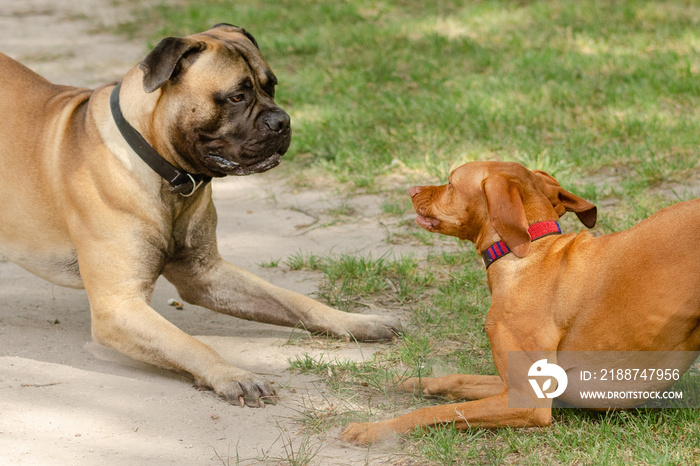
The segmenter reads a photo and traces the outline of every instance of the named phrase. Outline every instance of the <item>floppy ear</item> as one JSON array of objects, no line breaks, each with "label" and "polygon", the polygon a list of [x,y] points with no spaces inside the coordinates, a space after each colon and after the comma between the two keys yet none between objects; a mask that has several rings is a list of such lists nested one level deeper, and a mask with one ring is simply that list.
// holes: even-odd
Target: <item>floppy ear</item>
[{"label": "floppy ear", "polygon": [[161,87],[169,80],[175,76],[179,70],[179,65],[184,57],[203,50],[206,45],[202,42],[198,42],[182,38],[169,37],[164,39],[145,57],[140,66],[144,73],[143,82],[144,90],[148,93],[153,92]]},{"label": "floppy ear", "polygon": [[539,170],[532,171],[541,182],[540,187],[551,203],[558,215],[561,216],[567,211],[576,213],[577,217],[586,227],[591,228],[595,226],[597,215],[597,209],[595,205],[563,189],[556,180],[546,172]]},{"label": "floppy ear", "polygon": [[482,183],[482,190],[486,197],[489,218],[497,233],[516,256],[523,257],[527,255],[531,240],[528,230],[528,224],[519,186],[505,175],[498,174],[487,177]]}]

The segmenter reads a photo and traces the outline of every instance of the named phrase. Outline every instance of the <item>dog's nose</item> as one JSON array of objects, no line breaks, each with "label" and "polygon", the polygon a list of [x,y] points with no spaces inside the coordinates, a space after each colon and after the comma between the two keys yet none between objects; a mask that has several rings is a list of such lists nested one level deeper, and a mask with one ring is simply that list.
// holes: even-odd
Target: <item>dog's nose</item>
[{"label": "dog's nose", "polygon": [[408,192],[410,197],[412,198],[416,195],[421,191],[422,187],[418,186],[414,186],[410,188]]},{"label": "dog's nose", "polygon": [[290,118],[287,113],[283,110],[278,108],[279,109],[270,110],[263,118],[263,123],[268,127],[270,131],[278,133],[282,132],[290,128]]}]

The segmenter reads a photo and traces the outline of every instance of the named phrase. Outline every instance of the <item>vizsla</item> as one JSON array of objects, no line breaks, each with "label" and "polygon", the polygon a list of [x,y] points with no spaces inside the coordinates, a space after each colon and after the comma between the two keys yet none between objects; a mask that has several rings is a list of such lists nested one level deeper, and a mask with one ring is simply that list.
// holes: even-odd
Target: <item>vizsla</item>
[{"label": "vizsla", "polygon": [[[404,380],[399,388],[410,390],[420,388],[425,394],[475,400],[420,409],[400,417],[373,423],[352,423],[342,434],[343,440],[358,444],[370,443],[395,433],[408,433],[416,427],[453,423],[458,428],[548,426],[552,420],[550,398],[543,407],[529,408],[509,407],[508,351],[700,351],[700,232],[700,199],[682,202],[660,211],[629,230],[596,237],[586,232],[560,234],[556,221],[567,211],[574,212],[583,224],[590,228],[596,223],[596,206],[562,189],[554,178],[542,171],[531,171],[516,163],[496,162],[474,162],[463,165],[452,172],[447,185],[412,187],[409,192],[416,212],[418,225],[427,230],[471,241],[484,258],[492,300],[485,324],[498,376],[456,374],[443,377]],[[692,359],[681,370],[681,374],[692,363]]]}]

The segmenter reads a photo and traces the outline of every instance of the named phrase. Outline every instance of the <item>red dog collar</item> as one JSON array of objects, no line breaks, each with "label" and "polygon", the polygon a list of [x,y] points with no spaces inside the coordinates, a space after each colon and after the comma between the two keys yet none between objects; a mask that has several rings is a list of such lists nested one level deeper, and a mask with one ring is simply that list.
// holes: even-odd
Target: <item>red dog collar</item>
[{"label": "red dog collar", "polygon": [[[528,231],[532,241],[534,241],[543,237],[554,234],[561,234],[561,230],[559,224],[555,221],[546,221],[533,224],[529,226]],[[507,245],[503,241],[499,241],[482,252],[482,256],[484,264],[487,269],[493,262],[511,252]]]}]

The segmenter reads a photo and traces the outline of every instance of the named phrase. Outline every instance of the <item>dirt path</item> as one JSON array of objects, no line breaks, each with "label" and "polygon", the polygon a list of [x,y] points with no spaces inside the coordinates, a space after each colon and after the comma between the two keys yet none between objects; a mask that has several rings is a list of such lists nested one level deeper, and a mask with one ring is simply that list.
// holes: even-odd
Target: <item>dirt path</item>
[{"label": "dirt path", "polygon": [[[325,435],[303,437],[298,414],[310,408],[324,410],[334,399],[312,378],[288,373],[288,359],[303,353],[361,360],[382,346],[342,344],[325,340],[313,341],[303,334],[278,327],[250,323],[191,306],[179,311],[166,304],[176,293],[166,281],[159,281],[152,301],[153,307],[182,329],[208,343],[237,366],[267,375],[277,385],[282,402],[265,410],[231,407],[208,392],[197,392],[186,380],[132,361],[91,341],[88,303],[84,292],[56,287],[33,276],[14,265],[0,260],[0,464],[82,465],[167,464],[199,465],[277,463],[306,454],[316,454],[311,464],[382,464],[411,463],[391,445],[369,450],[342,445],[336,440],[340,426]],[[286,257],[300,250],[319,254],[362,251],[379,255],[391,249],[396,255],[409,250],[422,257],[427,249],[386,244],[387,232],[395,231],[395,223],[381,217],[379,197],[363,196],[345,200],[332,193],[316,191],[294,192],[273,173],[253,177],[216,180],[214,188],[219,217],[219,243],[223,257],[277,284],[306,294],[316,290],[318,275],[259,266],[260,262]],[[144,45],[113,36],[101,25],[113,23],[129,11],[114,6],[110,0],[0,0],[0,50],[19,60],[49,79],[64,84],[91,86],[118,79],[145,54]],[[322,229],[316,219],[325,210],[342,203],[354,209],[355,216]]]}]

